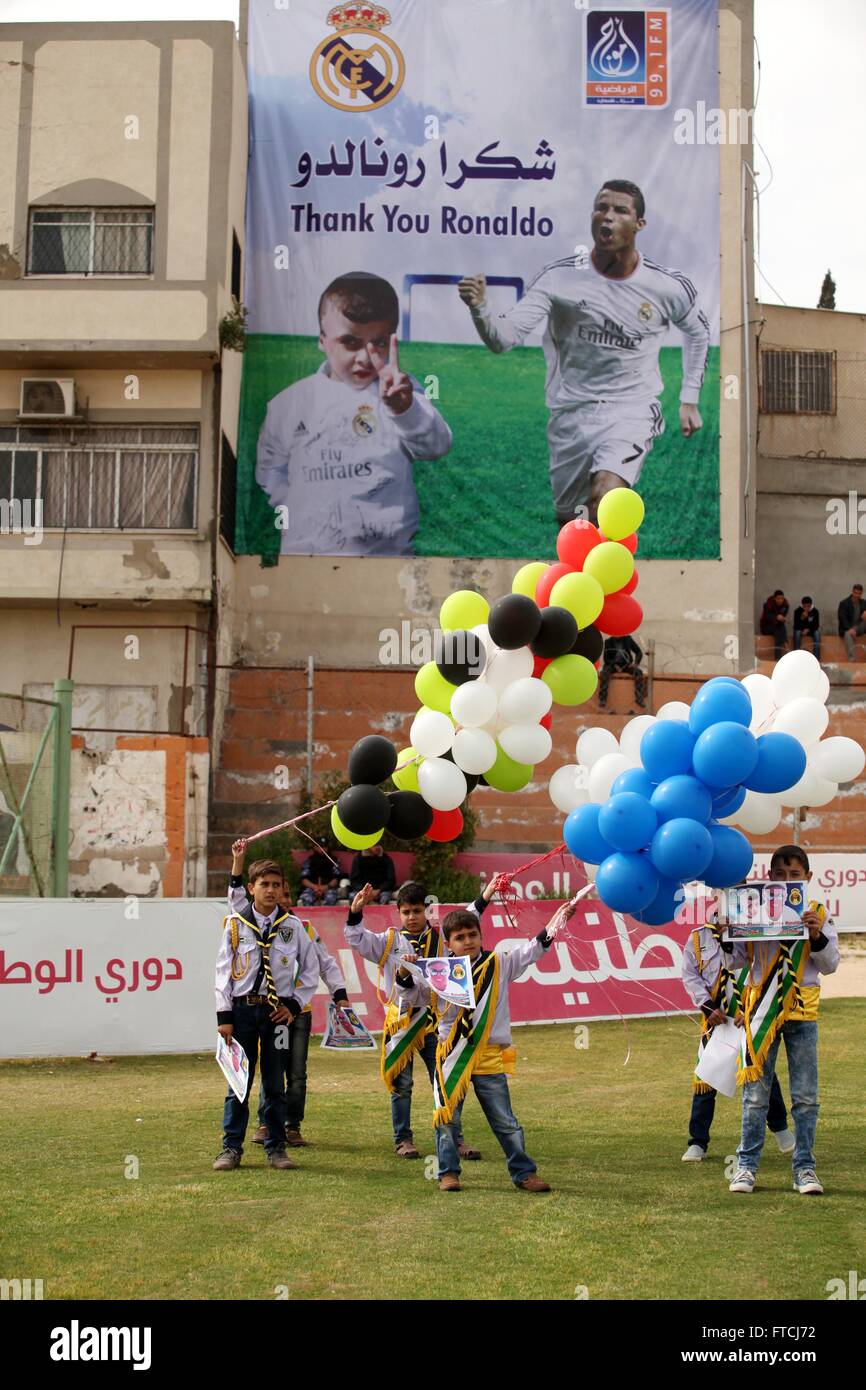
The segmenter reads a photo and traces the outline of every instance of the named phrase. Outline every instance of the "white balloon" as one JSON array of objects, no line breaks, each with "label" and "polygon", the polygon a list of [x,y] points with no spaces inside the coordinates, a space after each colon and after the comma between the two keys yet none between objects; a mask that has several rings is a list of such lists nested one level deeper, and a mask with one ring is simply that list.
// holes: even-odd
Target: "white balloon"
[{"label": "white balloon", "polygon": [[658,711],[656,718],[659,720],[683,720],[688,721],[690,712],[690,706],[686,703],[679,701],[671,701],[662,706]]},{"label": "white balloon", "polygon": [[821,686],[815,697],[826,703],[829,696],[831,687],[829,678],[826,672],[822,668],[821,677]]},{"label": "white balloon", "polygon": [[601,803],[607,800],[610,795],[612,784],[621,773],[633,766],[631,760],[619,752],[605,754],[596,761],[590,771],[588,788],[590,801]]},{"label": "white balloon", "polygon": [[819,795],[819,784],[821,780],[813,768],[807,763],[806,769],[800,779],[791,787],[778,794],[779,798],[784,806],[795,808],[812,805],[814,797]]},{"label": "white balloon", "polygon": [[454,726],[448,716],[442,712],[424,708],[418,712],[410,728],[410,745],[426,758],[437,758],[452,748],[455,734]]},{"label": "white balloon", "polygon": [[768,794],[747,790],[744,804],[730,817],[724,818],[722,823],[739,825],[742,829],[754,834],[765,834],[773,830],[778,824],[782,815],[782,806],[779,799]]},{"label": "white balloon", "polygon": [[464,728],[477,728],[487,723],[495,715],[497,707],[497,692],[483,681],[475,680],[458,686],[451,698],[451,712],[456,722]]},{"label": "white balloon", "polygon": [[486,667],[484,673],[485,682],[495,689],[499,695],[503,693],[510,684],[522,678],[531,676],[534,666],[534,657],[528,646],[512,650],[496,649]]},{"label": "white balloon", "polygon": [[610,731],[601,727],[593,727],[585,730],[578,738],[576,748],[576,755],[578,763],[590,769],[603,756],[619,752],[619,744],[615,735]]},{"label": "white balloon", "polygon": [[452,751],[455,763],[466,773],[479,776],[492,767],[497,758],[496,742],[490,734],[479,728],[463,728],[456,734]]},{"label": "white balloon", "polygon": [[768,721],[775,712],[776,708],[773,696],[773,690],[771,681],[769,677],[760,673],[751,673],[740,680],[742,685],[749,695],[752,706],[752,717],[749,728],[753,732],[766,723],[768,731],[769,727]]},{"label": "white balloon", "polygon": [[836,796],[838,792],[838,786],[836,782],[816,776],[817,787],[813,792],[808,804],[809,808],[818,808],[829,804]]},{"label": "white balloon", "polygon": [[551,777],[548,788],[552,802],[561,813],[567,814],[589,800],[585,770],[574,764],[561,766]]},{"label": "white balloon", "polygon": [[493,641],[490,636],[487,624],[480,624],[469,630],[478,637],[482,644],[485,654],[485,662],[481,674],[482,674],[493,655],[501,650]]},{"label": "white balloon", "polygon": [[497,735],[497,741],[506,754],[517,762],[526,765],[534,765],[541,762],[548,757],[552,747],[551,734],[539,724],[509,724]]},{"label": "white balloon", "polygon": [[435,757],[426,759],[419,767],[418,776],[420,791],[427,804],[437,810],[446,811],[455,809],[461,805],[467,794],[467,784],[463,771],[453,763],[444,759]]},{"label": "white balloon", "polygon": [[798,697],[789,701],[776,713],[772,725],[772,731],[788,733],[794,737],[806,748],[818,741],[826,730],[829,722],[829,713],[824,703],[814,697]]},{"label": "white balloon", "polygon": [[822,673],[820,665],[812,653],[801,648],[787,653],[776,663],[771,678],[774,701],[779,708],[798,697],[810,697],[819,698],[823,683],[821,679]]},{"label": "white balloon", "polygon": [[513,724],[536,723],[547,714],[552,705],[553,697],[550,687],[542,680],[529,676],[512,682],[501,694],[499,700],[499,714]]},{"label": "white balloon", "polygon": [[656,717],[651,715],[640,715],[630,720],[623,728],[619,741],[620,751],[634,763],[639,763],[640,759],[639,753],[641,741],[646,730],[657,722]]},{"label": "white balloon", "polygon": [[819,777],[839,783],[852,782],[858,778],[866,765],[866,753],[856,741],[847,737],[835,736],[821,741],[809,750],[808,758],[809,764]]}]

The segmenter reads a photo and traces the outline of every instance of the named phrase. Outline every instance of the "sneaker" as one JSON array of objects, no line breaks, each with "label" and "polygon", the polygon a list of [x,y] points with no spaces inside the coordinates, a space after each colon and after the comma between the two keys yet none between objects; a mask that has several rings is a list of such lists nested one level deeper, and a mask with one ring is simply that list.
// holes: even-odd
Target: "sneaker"
[{"label": "sneaker", "polygon": [[461,1191],[461,1185],[457,1173],[445,1173],[438,1181],[439,1190],[443,1192],[454,1192]]},{"label": "sneaker", "polygon": [[237,1151],[226,1147],[212,1164],[215,1171],[228,1171],[236,1169],[240,1166],[241,1160],[241,1154]]},{"label": "sneaker", "polygon": [[534,1173],[525,1179],[518,1182],[515,1185],[522,1190],[534,1194],[547,1192],[551,1191],[550,1186],[540,1178],[538,1174]]},{"label": "sneaker", "polygon": [[691,1143],[682,1156],[682,1161],[687,1162],[697,1162],[702,1161],[705,1156],[705,1151],[699,1144]]},{"label": "sneaker", "polygon": [[267,1160],[270,1167],[281,1170],[286,1169],[297,1169],[299,1165],[289,1158],[284,1149],[276,1149],[267,1154]]},{"label": "sneaker", "polygon": [[260,1125],[253,1134],[251,1142],[255,1144],[263,1145],[267,1137],[267,1126],[263,1125]]},{"label": "sneaker", "polygon": [[396,1156],[406,1159],[420,1159],[420,1153],[410,1140],[404,1140],[396,1146],[395,1150]]},{"label": "sneaker", "polygon": [[802,1195],[822,1195],[824,1191],[823,1187],[818,1178],[814,1169],[798,1171],[794,1176],[794,1189]]},{"label": "sneaker", "polygon": [[791,1153],[795,1147],[795,1136],[787,1128],[783,1130],[775,1132],[775,1138],[779,1149],[783,1154]]},{"label": "sneaker", "polygon": [[745,1168],[739,1168],[735,1174],[733,1179],[729,1185],[729,1191],[733,1193],[740,1193],[751,1194],[754,1190],[756,1178],[753,1172]]},{"label": "sneaker", "polygon": [[286,1130],[286,1141],[289,1146],[294,1147],[304,1147],[308,1146],[308,1142],[302,1137],[301,1130],[287,1127]]}]

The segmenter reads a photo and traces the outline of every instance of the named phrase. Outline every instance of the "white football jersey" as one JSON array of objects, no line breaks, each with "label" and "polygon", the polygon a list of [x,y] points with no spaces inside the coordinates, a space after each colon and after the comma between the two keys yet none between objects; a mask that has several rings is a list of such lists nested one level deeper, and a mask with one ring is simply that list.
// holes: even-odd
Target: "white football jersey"
[{"label": "white football jersey", "polygon": [[670,323],[685,335],[681,402],[697,403],[705,369],[710,336],[709,322],[697,305],[697,291],[685,275],[640,256],[634,272],[621,280],[608,277],[599,272],[590,260],[578,269],[572,257],[543,268],[522,297],[507,313],[493,319],[485,301],[471,312],[482,340],[493,350],[501,353],[522,342],[532,330],[544,325],[543,348],[547,365],[546,402],[550,410],[588,401],[651,401],[663,390],[657,357]]}]

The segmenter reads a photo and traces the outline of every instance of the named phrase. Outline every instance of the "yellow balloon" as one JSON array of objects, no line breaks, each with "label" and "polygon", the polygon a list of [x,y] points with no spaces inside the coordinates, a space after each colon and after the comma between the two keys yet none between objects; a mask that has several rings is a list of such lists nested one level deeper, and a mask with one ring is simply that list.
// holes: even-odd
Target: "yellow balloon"
[{"label": "yellow balloon", "polygon": [[[397,769],[392,775],[392,781],[399,790],[406,790],[420,793],[418,774],[420,762],[411,762],[410,760],[418,757],[417,751],[414,747],[410,746],[399,751]],[[407,767],[399,768],[402,763],[408,763]]]},{"label": "yellow balloon", "polygon": [[350,831],[344,826],[337,813],[337,808],[335,804],[331,809],[331,828],[337,840],[346,848],[360,850],[370,847],[379,841],[384,833],[384,829],[370,835],[357,835]]},{"label": "yellow balloon", "polygon": [[616,593],[630,580],[634,571],[634,558],[627,548],[616,541],[605,541],[591,549],[584,562],[583,573],[590,575],[597,580],[606,595]]},{"label": "yellow balloon", "polygon": [[511,592],[522,594],[534,600],[538,581],[549,567],[545,562],[530,562],[519,569],[512,580]]},{"label": "yellow balloon", "polygon": [[573,573],[562,576],[553,587],[550,597],[550,605],[564,607],[573,614],[580,630],[590,626],[600,614],[604,603],[604,592],[600,584],[592,575],[584,573]]},{"label": "yellow balloon", "polygon": [[441,675],[435,662],[431,661],[422,666],[416,674],[414,685],[416,695],[421,703],[432,709],[450,714],[450,703],[457,686],[448,681]]},{"label": "yellow balloon", "polygon": [[516,762],[496,743],[497,755],[493,766],[483,775],[489,787],[502,791],[519,791],[532,780],[534,770],[533,766]]},{"label": "yellow balloon", "polygon": [[645,512],[645,505],[640,495],[630,488],[623,487],[614,489],[604,495],[598,507],[598,526],[605,538],[612,541],[621,540],[638,530],[644,518]]},{"label": "yellow balloon", "polygon": [[593,664],[585,657],[575,654],[567,654],[551,661],[541,674],[541,678],[551,689],[555,703],[568,706],[581,704],[592,697],[598,685],[598,674]]},{"label": "yellow balloon", "polygon": [[442,631],[468,629],[486,623],[489,612],[489,602],[479,593],[472,590],[460,590],[453,593],[446,598],[440,610],[440,627]]}]

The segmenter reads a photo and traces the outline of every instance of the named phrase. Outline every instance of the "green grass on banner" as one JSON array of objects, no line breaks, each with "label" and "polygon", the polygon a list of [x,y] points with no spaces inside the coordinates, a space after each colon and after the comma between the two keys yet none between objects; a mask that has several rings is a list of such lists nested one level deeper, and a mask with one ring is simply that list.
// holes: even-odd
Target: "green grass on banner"
[{"label": "green grass on banner", "polygon": [[[577,1050],[571,1026],[516,1028],[518,1069],[511,1093],[530,1153],[555,1191],[545,1197],[522,1194],[510,1185],[502,1156],[472,1094],[465,1103],[464,1132],[483,1152],[483,1162],[466,1164],[462,1194],[440,1194],[432,1172],[431,1092],[424,1071],[416,1080],[413,1121],[421,1162],[393,1156],[389,1099],[378,1077],[376,1056],[323,1054],[313,1041],[305,1132],[312,1146],[296,1153],[301,1171],[270,1171],[259,1146],[248,1145],[239,1171],[214,1174],[211,1164],[220,1147],[223,1080],[212,1057],[117,1058],[111,1065],[80,1060],[1,1063],[4,1121],[0,1141],[3,1277],[42,1278],[45,1299],[273,1299],[282,1285],[291,1300],[373,1298],[408,1301],[426,1298],[572,1300],[582,1287],[591,1299],[825,1300],[827,1282],[862,1267],[866,1238],[862,1142],[862,1040],[866,1002],[829,1000],[821,1008],[818,1170],[827,1190],[823,1198],[804,1198],[792,1191],[790,1163],[769,1136],[753,1196],[730,1195],[724,1170],[739,1135],[739,1100],[718,1099],[709,1157],[701,1164],[683,1164],[697,1033],[686,1017],[588,1024],[588,1046]],[[790,1093],[784,1061],[779,1073],[786,1099]]]},{"label": "green grass on banner", "polygon": [[[475,557],[553,558],[556,529],[550,489],[544,396],[545,367],[541,348],[521,348],[499,356],[480,346],[409,343],[400,347],[400,364],[424,383],[432,373],[438,378],[438,407],[453,430],[454,444],[446,459],[417,462],[413,469],[421,507],[421,524],[415,540],[416,554]],[[714,559],[719,557],[719,410],[718,349],[712,349],[700,404],[705,428],[689,441],[681,437],[677,420],[682,352],[678,347],[661,349],[660,364],[664,385],[661,402],[667,428],[644,465],[638,489],[648,509],[641,531],[639,555],[644,558]],[[238,463],[237,552],[277,556],[280,541],[264,494],[254,481],[256,443],[268,401],[285,386],[316,370],[323,359],[314,338],[251,334],[245,354]]]}]

